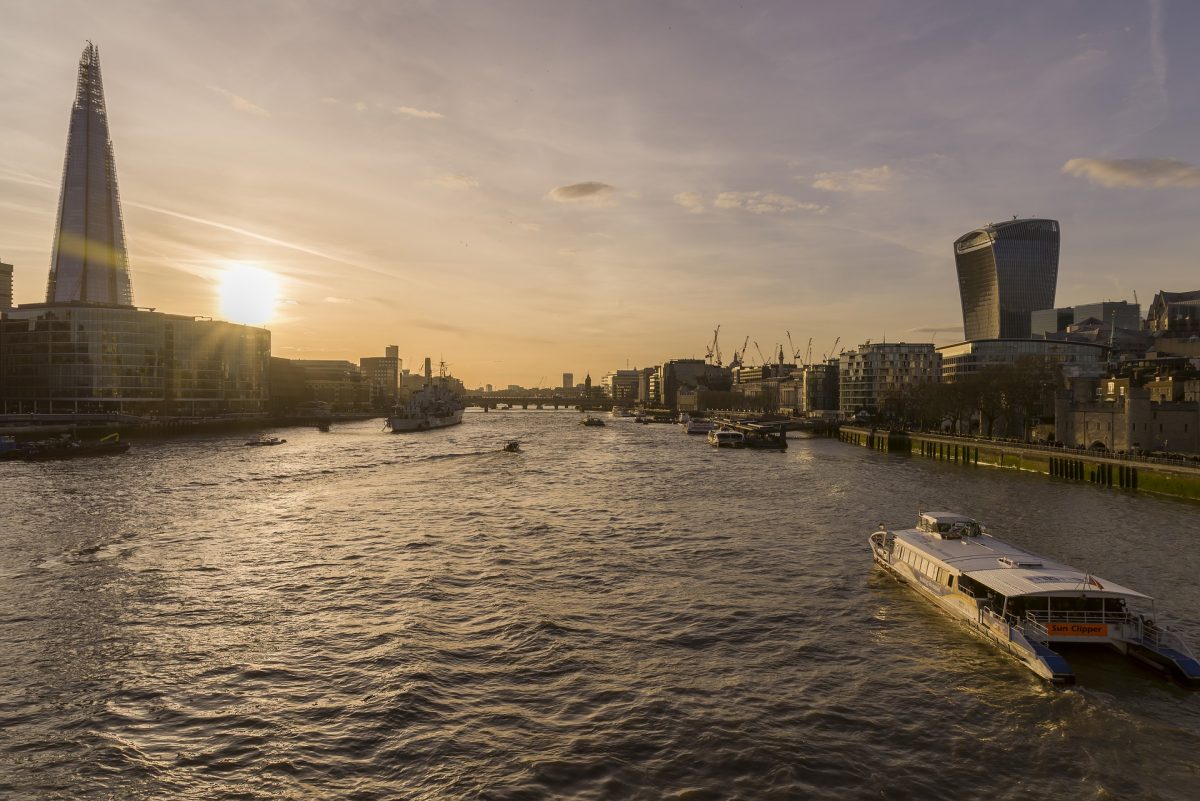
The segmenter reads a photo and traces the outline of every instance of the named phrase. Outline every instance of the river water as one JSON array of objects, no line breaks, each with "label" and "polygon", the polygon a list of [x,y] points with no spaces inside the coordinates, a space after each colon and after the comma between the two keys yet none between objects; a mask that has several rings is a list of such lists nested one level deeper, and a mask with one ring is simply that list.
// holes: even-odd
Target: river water
[{"label": "river water", "polygon": [[[4,798],[486,799],[1194,799],[1200,787],[1200,697],[1113,653],[1069,654],[1080,684],[1067,689],[1050,687],[872,567],[865,537],[880,523],[910,526],[920,504],[971,513],[1007,539],[1149,593],[1195,648],[1200,646],[1200,505],[872,451],[825,439],[793,439],[787,453],[715,450],[676,427],[612,419],[604,429],[581,427],[576,412],[470,412],[462,427],[416,435],[383,434],[378,420],[316,429],[284,429],[282,447],[246,448],[237,434],[137,443],[127,456],[73,462],[0,464],[0,792]],[[510,438],[523,442],[522,454],[500,451]]]}]

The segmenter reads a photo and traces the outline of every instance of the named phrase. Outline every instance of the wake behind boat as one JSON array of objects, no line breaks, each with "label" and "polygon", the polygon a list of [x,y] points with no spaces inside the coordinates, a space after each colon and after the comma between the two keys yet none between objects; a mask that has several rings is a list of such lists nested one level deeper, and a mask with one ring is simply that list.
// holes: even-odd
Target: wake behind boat
[{"label": "wake behind boat", "polygon": [[447,379],[445,362],[441,363],[439,378],[435,383],[432,375],[430,358],[425,358],[425,386],[414,392],[404,405],[397,405],[392,416],[387,417],[386,427],[394,433],[413,432],[453,426],[462,423],[463,407],[457,395],[451,390]]},{"label": "wake behind boat", "polygon": [[916,528],[894,531],[882,527],[868,538],[875,562],[895,577],[1026,665],[1036,674],[1055,683],[1074,684],[1075,677],[1069,663],[1050,646],[1060,643],[1106,645],[1155,667],[1171,672],[1190,687],[1200,687],[1200,664],[1181,637],[1154,621],[1153,599],[1141,593],[1058,562],[1039,557],[984,532],[977,520],[950,512],[922,512]]}]

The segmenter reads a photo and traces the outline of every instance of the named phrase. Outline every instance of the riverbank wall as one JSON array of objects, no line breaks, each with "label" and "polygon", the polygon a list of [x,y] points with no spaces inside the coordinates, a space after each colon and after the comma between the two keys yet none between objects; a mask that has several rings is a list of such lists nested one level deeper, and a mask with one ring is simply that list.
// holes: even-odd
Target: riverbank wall
[{"label": "riverbank wall", "polygon": [[837,435],[842,442],[885,452],[907,453],[967,467],[988,466],[1038,473],[1052,478],[1190,499],[1200,501],[1200,467],[1102,456],[1091,452],[1006,442],[979,440],[930,434],[842,426]]},{"label": "riverbank wall", "polygon": [[70,415],[47,415],[42,419],[30,419],[36,416],[25,415],[19,420],[6,420],[0,415],[0,435],[12,436],[20,441],[67,434],[84,439],[95,439],[115,432],[123,438],[168,438],[188,435],[295,427],[314,427],[319,424],[334,425],[351,421],[380,418],[383,414],[325,414],[319,417],[290,415],[194,418],[138,418],[131,416],[114,416],[106,420],[103,415],[83,416],[73,420]]}]

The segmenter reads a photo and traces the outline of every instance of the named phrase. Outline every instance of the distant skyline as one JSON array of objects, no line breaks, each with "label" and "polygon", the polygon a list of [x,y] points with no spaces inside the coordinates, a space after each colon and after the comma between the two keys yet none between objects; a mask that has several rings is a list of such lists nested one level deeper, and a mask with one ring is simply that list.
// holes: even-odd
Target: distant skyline
[{"label": "distant skyline", "polygon": [[812,336],[814,353],[881,340],[950,344],[963,336],[952,243],[968,230],[1016,216],[1055,218],[1063,228],[1056,305],[1139,298],[1144,310],[1155,292],[1200,289],[1200,159],[1197,33],[1200,11],[1186,2],[907,3],[365,2],[336,7],[321,3],[2,2],[0,108],[0,260],[13,264],[16,303],[40,302],[45,294],[76,68],[87,39],[99,48],[137,303],[164,311],[228,318],[231,275],[279,295],[269,327],[277,356],[354,360],[397,342],[407,365],[442,357],[467,385],[553,385],[556,378],[702,355],[718,323],[727,360],[747,335],[769,354],[790,332],[800,351]]}]

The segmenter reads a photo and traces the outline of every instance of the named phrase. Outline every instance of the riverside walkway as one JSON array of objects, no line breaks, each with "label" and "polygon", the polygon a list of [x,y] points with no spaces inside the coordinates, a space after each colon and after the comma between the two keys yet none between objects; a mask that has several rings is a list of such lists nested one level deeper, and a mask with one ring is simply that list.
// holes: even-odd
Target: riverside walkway
[{"label": "riverside walkway", "polygon": [[1040,473],[1051,477],[1122,489],[1127,489],[1200,500],[1200,463],[1182,459],[1113,454],[1105,452],[990,439],[842,426],[837,437],[844,442],[889,452],[904,452],[967,466],[983,465]]}]

